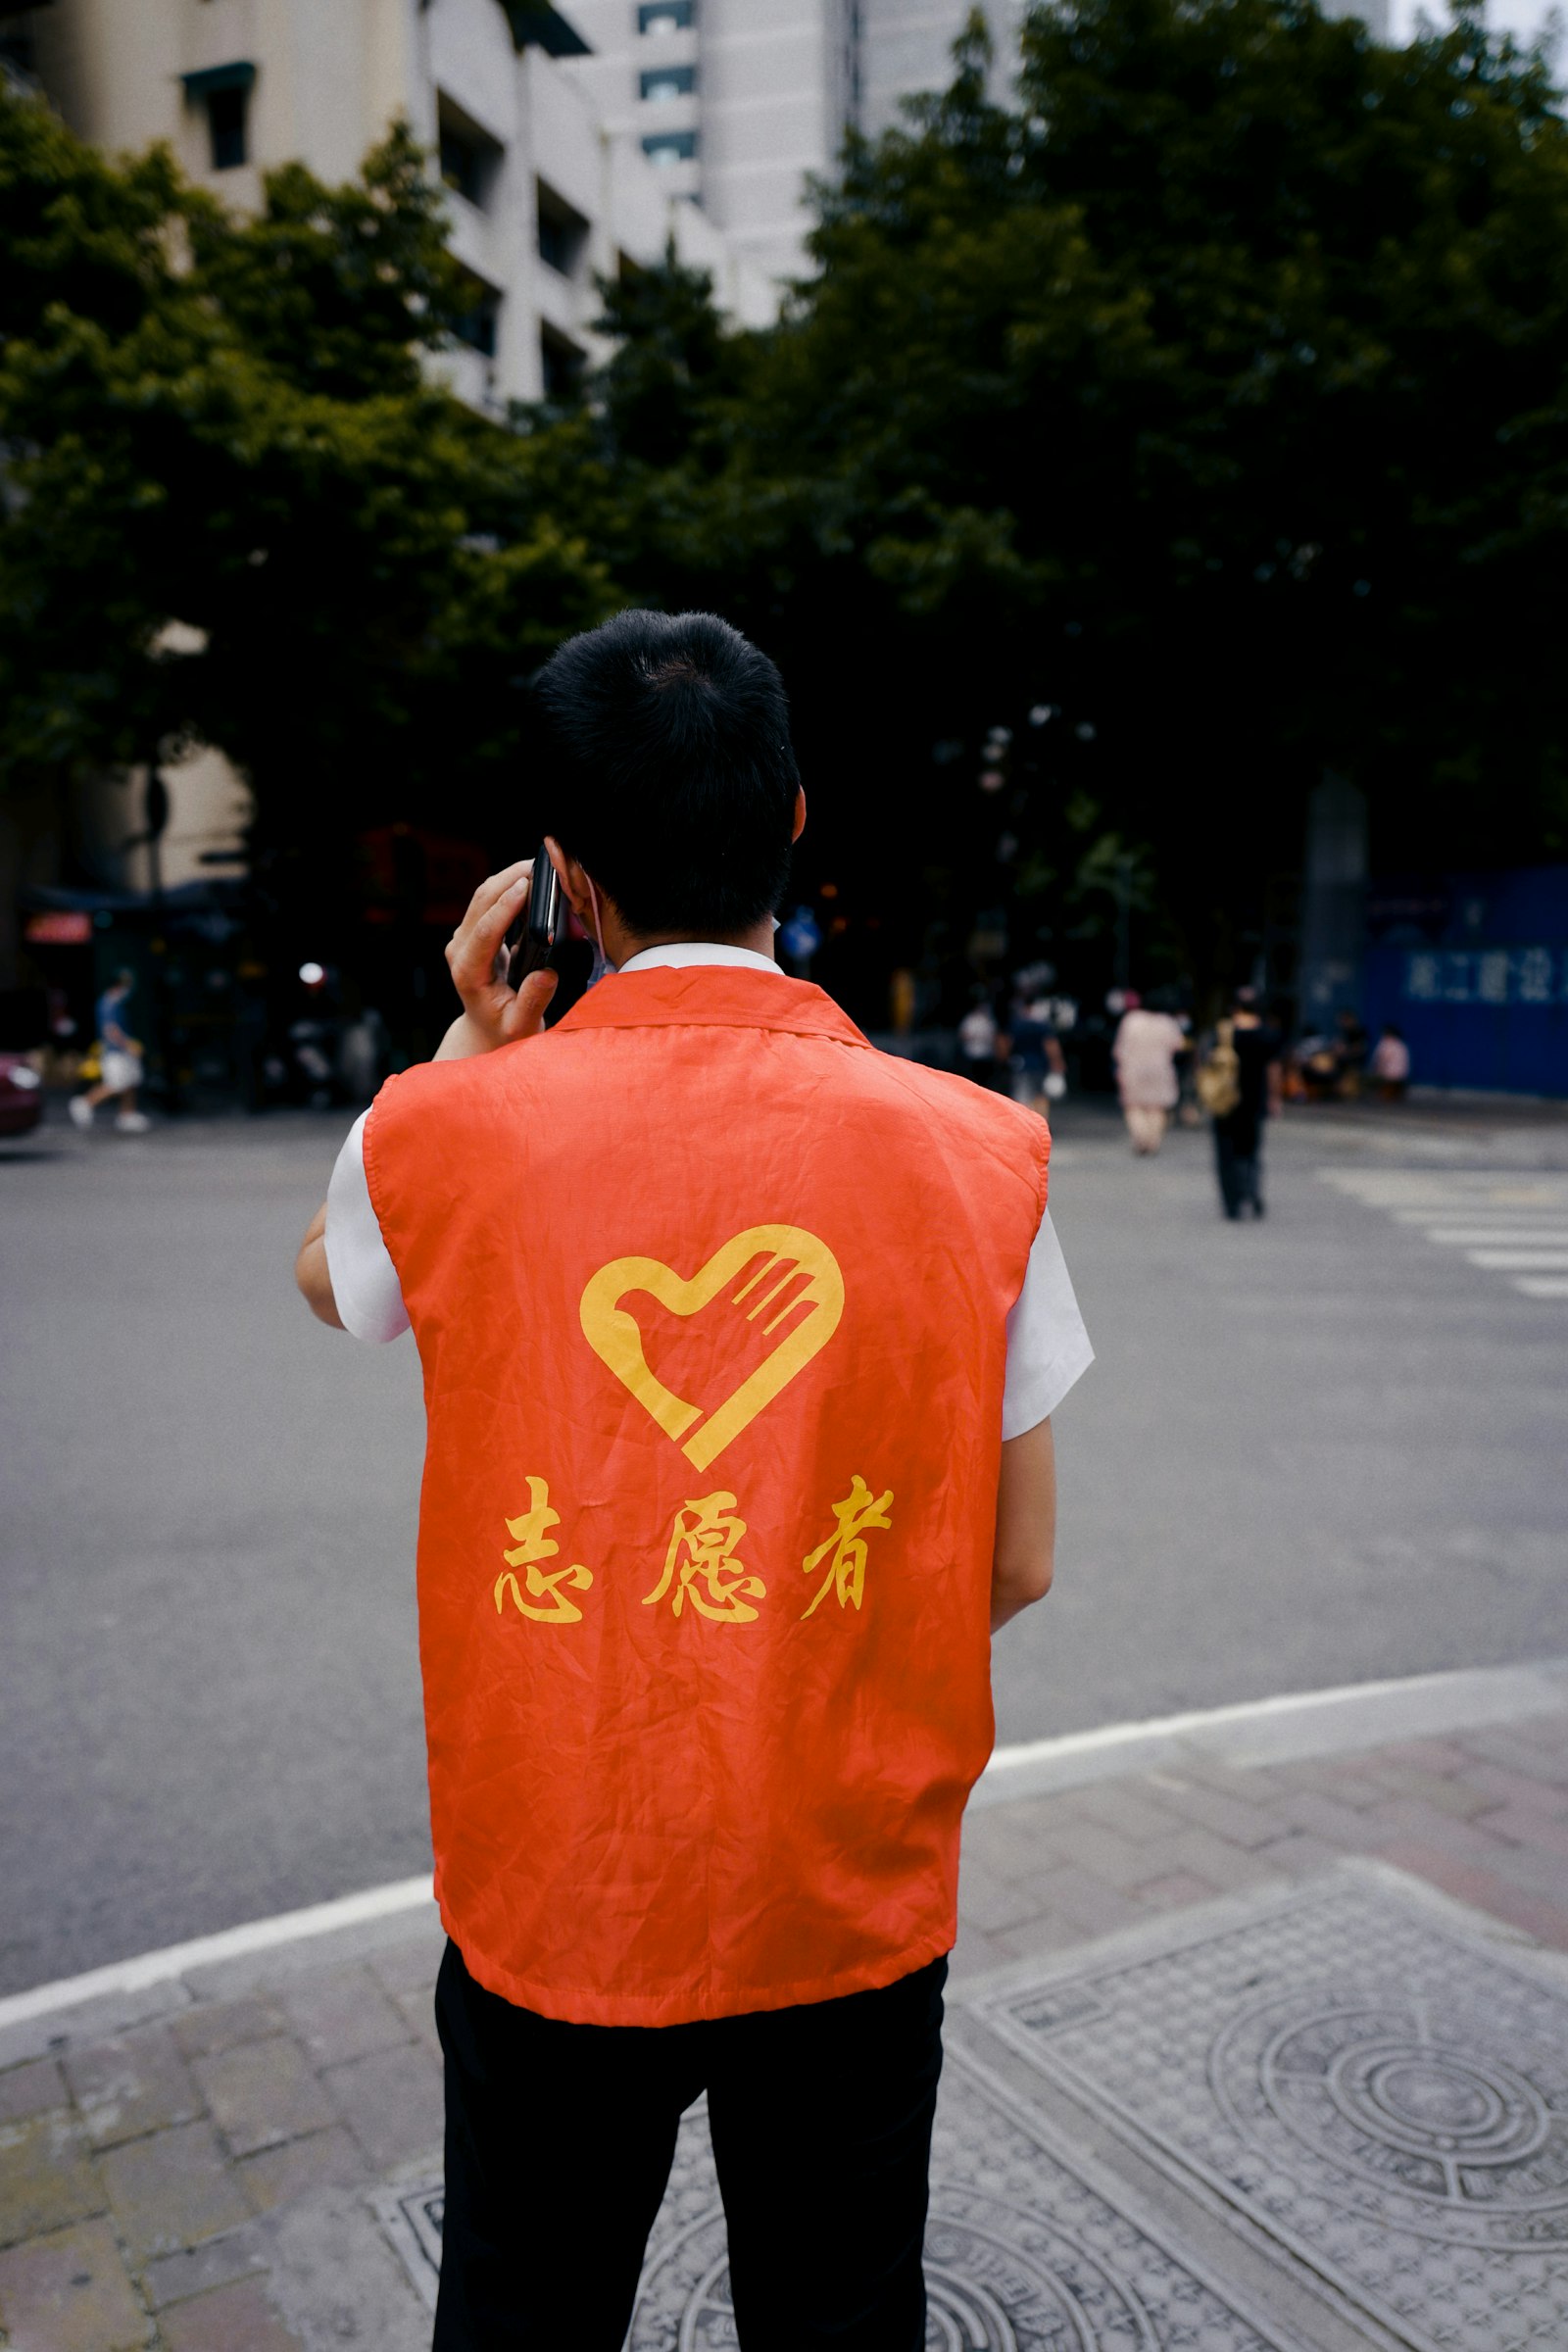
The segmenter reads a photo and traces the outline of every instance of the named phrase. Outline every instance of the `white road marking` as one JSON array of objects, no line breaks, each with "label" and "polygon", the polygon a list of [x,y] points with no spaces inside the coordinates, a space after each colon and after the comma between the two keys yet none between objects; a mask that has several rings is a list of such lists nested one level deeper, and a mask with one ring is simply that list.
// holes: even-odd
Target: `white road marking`
[{"label": "white road marking", "polygon": [[1568,1228],[1536,1227],[1513,1230],[1489,1224],[1458,1227],[1423,1227],[1425,1238],[1437,1246],[1466,1248],[1482,1248],[1493,1245],[1568,1250]]},{"label": "white road marking", "polygon": [[1514,1280],[1511,1287],[1523,1296],[1538,1299],[1551,1299],[1568,1298],[1568,1278],[1525,1278]]},{"label": "white road marking", "polygon": [[[1201,1755],[1235,1764],[1285,1762],[1526,1719],[1568,1709],[1568,1657],[1523,1666],[1462,1670],[1276,1696],[998,1747],[969,1800],[984,1805],[1124,1773],[1154,1771]],[[433,1903],[431,1880],[420,1876],[155,1951],[0,1999],[0,2032],[106,1995],[136,1992],[220,1961],[243,1958]]]},{"label": "white road marking", "polygon": [[1568,1273],[1568,1250],[1537,1250],[1506,1249],[1468,1250],[1465,1254],[1470,1263],[1488,1270],[1528,1273]]},{"label": "white road marking", "polygon": [[[1369,1208],[1380,1210],[1406,1229],[1417,1229],[1430,1246],[1461,1252],[1467,1263],[1483,1273],[1548,1277],[1568,1272],[1568,1176],[1487,1173],[1483,1171],[1320,1169],[1323,1180]],[[1568,1286],[1560,1290],[1548,1283],[1528,1286],[1516,1278],[1509,1286],[1518,1294],[1546,1301],[1568,1297]]]},{"label": "white road marking", "polygon": [[0,1999],[0,2030],[109,1994],[135,1992],[217,1962],[243,1957],[430,1904],[434,1898],[429,1875],[394,1883],[305,1908],[259,1920]]},{"label": "white road marking", "polygon": [[1296,1693],[997,1748],[970,1801],[993,1802],[1122,1773],[1180,1768],[1183,1756],[1217,1758],[1233,1765],[1279,1763],[1448,1734],[1568,1708],[1568,1660],[1545,1660],[1531,1666],[1471,1669]]}]

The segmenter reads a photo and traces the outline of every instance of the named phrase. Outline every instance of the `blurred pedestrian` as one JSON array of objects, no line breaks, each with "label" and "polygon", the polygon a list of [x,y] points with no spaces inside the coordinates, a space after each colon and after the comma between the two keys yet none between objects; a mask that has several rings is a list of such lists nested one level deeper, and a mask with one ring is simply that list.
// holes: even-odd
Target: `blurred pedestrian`
[{"label": "blurred pedestrian", "polygon": [[1378,1080],[1381,1099],[1388,1103],[1401,1101],[1406,1093],[1411,1067],[1411,1055],[1401,1031],[1394,1024],[1385,1024],[1371,1055],[1370,1067],[1372,1075]]},{"label": "blurred pedestrian", "polygon": [[[876,1052],[822,991],[778,969],[771,917],[805,815],[780,678],[768,661],[713,616],[626,612],[556,653],[535,689],[549,718],[550,866],[612,968],[547,1033],[548,969],[510,989],[497,957],[533,886],[523,863],[482,883],[447,954],[464,1009],[430,1064],[393,1077],[350,1136],[298,1256],[298,1285],[320,1319],[382,1340],[413,1323],[429,1409],[417,1573],[437,1886],[449,1940],[436,1994],[449,2114],[436,2352],[544,2345],[620,2352],[683,2112],[706,2092],[726,2224],[734,2335],[749,2352],[915,2352],[927,2341],[921,2259],[946,1963],[956,1931],[959,1815],[991,1746],[990,1635],[1051,1583],[1054,1489],[1050,1415],[1090,1356],[1045,1206],[1050,1136],[1043,1123],[944,1074]],[[668,1351],[671,1316],[702,1319],[696,1356]],[[547,2244],[525,2225],[550,2182]]]},{"label": "blurred pedestrian", "polygon": [[1047,1116],[1048,1103],[1065,1094],[1065,1058],[1052,1019],[1050,1000],[1040,999],[1030,1002],[1018,997],[1014,1002],[1008,1024],[1013,1100]]},{"label": "blurred pedestrian", "polygon": [[1137,991],[1127,990],[1112,1052],[1121,1105],[1133,1149],[1139,1155],[1153,1155],[1160,1150],[1169,1115],[1180,1096],[1175,1060],[1187,1048],[1187,1040],[1178,1021],[1171,1014],[1147,1008]]},{"label": "blurred pedestrian", "polygon": [[963,1072],[981,1086],[995,1089],[999,1076],[999,1060],[1003,1036],[987,988],[977,983],[972,992],[972,1004],[958,1025],[958,1050]]},{"label": "blurred pedestrian", "polygon": [[100,1070],[99,1080],[88,1091],[73,1098],[69,1107],[73,1122],[83,1132],[91,1127],[98,1104],[116,1099],[121,1105],[115,1121],[116,1132],[135,1135],[146,1132],[151,1124],[137,1106],[137,1093],[143,1074],[142,1047],[127,1031],[122,1017],[135,985],[131,971],[122,969],[96,1002],[97,1046]]},{"label": "blurred pedestrian", "polygon": [[1235,1222],[1249,1205],[1257,1219],[1266,1213],[1262,1190],[1262,1138],[1264,1117],[1280,1112],[1282,1093],[1282,1040],[1279,1031],[1262,1017],[1255,989],[1245,987],[1236,991],[1230,1016],[1218,1024],[1214,1047],[1199,1072],[1199,1096],[1213,1117],[1217,1174],[1224,1215]]},{"label": "blurred pedestrian", "polygon": [[1355,1099],[1360,1093],[1362,1076],[1367,1064],[1371,1041],[1364,1025],[1352,1009],[1345,1008],[1337,1017],[1335,1040],[1337,1092],[1345,1099]]}]

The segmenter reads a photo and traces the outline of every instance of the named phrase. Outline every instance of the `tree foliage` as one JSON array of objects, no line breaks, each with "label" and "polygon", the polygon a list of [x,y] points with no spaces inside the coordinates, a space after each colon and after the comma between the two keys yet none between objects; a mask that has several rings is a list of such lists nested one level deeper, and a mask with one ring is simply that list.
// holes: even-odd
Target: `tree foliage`
[{"label": "tree foliage", "polygon": [[0,424],[6,500],[0,547],[0,776],[22,784],[208,742],[222,747],[256,787],[258,843],[338,884],[347,842],[367,822],[451,813],[465,792],[481,840],[489,803],[514,788],[514,682],[570,627],[601,616],[609,594],[602,569],[542,493],[535,446],[474,414],[430,374],[463,296],[420,154],[406,132],[394,131],[351,186],[327,189],[297,165],[270,175],[259,216],[236,220],[181,181],[165,153],[120,166],[85,150],[37,103],[0,97],[0,228],[10,256],[0,319]]},{"label": "tree foliage", "polygon": [[[768,333],[728,331],[705,277],[667,257],[604,288],[609,355],[576,405],[483,420],[442,389],[433,361],[464,307],[424,161],[400,132],[339,190],[293,167],[270,177],[261,215],[238,221],[181,183],[167,155],[111,165],[24,101],[0,102],[0,425],[7,505],[0,536],[0,774],[132,758],[185,735],[221,743],[255,781],[264,838],[495,804],[516,781],[514,680],[566,630],[626,600],[719,609],[777,655],[793,692],[813,814],[802,874],[837,884],[850,926],[821,969],[863,951],[868,970],[964,941],[978,913],[1010,926],[1013,956],[1106,938],[1117,894],[1159,900],[1170,967],[1214,971],[1241,951],[1215,934],[1220,910],[1254,924],[1268,875],[1298,863],[1303,794],[1327,764],[1366,785],[1384,864],[1568,853],[1568,735],[1558,647],[1568,504],[1568,136],[1543,63],[1466,18],[1398,51],[1303,0],[1039,0],[1026,11],[1017,83],[1001,96],[978,19],[958,46],[953,83],[874,142],[854,138],[818,204],[811,275]],[[160,655],[170,617],[205,633],[201,657]]]},{"label": "tree foliage", "polygon": [[[821,192],[813,277],[776,333],[714,357],[678,272],[650,287],[599,389],[602,457],[617,487],[614,563],[621,575],[735,612],[785,660],[816,773],[828,783],[830,861],[853,865],[889,924],[967,855],[958,899],[1008,898],[1063,935],[1082,923],[1082,859],[1108,828],[1156,857],[1177,960],[1212,965],[1214,909],[1258,902],[1269,869],[1298,862],[1303,792],[1327,764],[1353,774],[1370,792],[1382,859],[1501,858],[1568,848],[1560,588],[1568,514],[1568,139],[1542,63],[1465,19],[1401,52],[1299,0],[1051,0],[1026,12],[1021,77],[1006,103],[991,96],[984,31],[971,25],[952,87],[874,143],[852,142],[841,180]],[[995,823],[974,794],[981,736],[996,721],[1014,729]],[[652,374],[662,402],[657,450],[641,426]]]}]

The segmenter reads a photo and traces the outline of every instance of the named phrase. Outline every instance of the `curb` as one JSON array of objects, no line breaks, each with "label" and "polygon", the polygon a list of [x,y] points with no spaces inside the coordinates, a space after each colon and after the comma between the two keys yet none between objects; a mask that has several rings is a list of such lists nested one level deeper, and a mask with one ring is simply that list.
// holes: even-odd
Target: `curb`
[{"label": "curb", "polygon": [[[1202,1759],[1242,1768],[1350,1753],[1388,1743],[1465,1732],[1568,1710],[1568,1657],[1527,1666],[1474,1669],[1290,1694],[1004,1746],[996,1750],[970,1798],[971,1807],[986,1807]],[[48,2024],[66,2012],[87,2012],[72,2022],[101,2031],[204,1998],[233,1994],[263,1974],[250,1965],[269,1953],[286,1960],[304,1947],[378,1941],[395,1923],[438,1933],[430,1877],[422,1875],[239,1926],[0,1998],[0,2064],[64,2037]]]}]

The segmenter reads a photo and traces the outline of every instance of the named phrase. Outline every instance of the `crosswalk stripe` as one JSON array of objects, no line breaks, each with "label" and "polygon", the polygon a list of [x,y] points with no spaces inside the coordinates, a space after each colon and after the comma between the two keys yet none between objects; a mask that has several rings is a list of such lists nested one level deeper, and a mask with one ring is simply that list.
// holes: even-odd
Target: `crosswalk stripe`
[{"label": "crosswalk stripe", "polygon": [[1488,1270],[1538,1273],[1568,1273],[1568,1250],[1536,1250],[1483,1249],[1466,1250],[1465,1254],[1471,1263]]},{"label": "crosswalk stripe", "polygon": [[1470,1225],[1454,1227],[1425,1225],[1423,1229],[1427,1240],[1438,1246],[1465,1248],[1482,1248],[1492,1245],[1568,1249],[1568,1227],[1539,1227],[1516,1229],[1487,1225]]},{"label": "crosswalk stripe", "polygon": [[1506,1276],[1515,1294],[1542,1301],[1568,1300],[1568,1176],[1553,1172],[1336,1168],[1317,1171],[1336,1191],[1421,1236],[1431,1246],[1454,1252],[1480,1272]]}]

